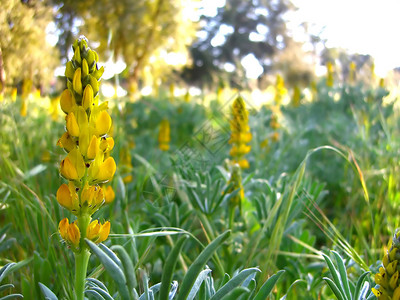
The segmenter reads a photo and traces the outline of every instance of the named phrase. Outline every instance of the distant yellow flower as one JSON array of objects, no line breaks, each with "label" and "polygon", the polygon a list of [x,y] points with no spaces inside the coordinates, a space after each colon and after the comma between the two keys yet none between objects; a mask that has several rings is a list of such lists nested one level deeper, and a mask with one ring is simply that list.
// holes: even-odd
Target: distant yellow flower
[{"label": "distant yellow flower", "polygon": [[294,107],[298,107],[300,105],[301,97],[301,92],[300,88],[296,85],[293,90],[292,103],[292,104]]},{"label": "distant yellow flower", "polygon": [[248,168],[249,164],[247,160],[243,158],[245,154],[249,153],[251,149],[251,146],[246,144],[251,141],[252,137],[248,123],[248,112],[244,100],[240,97],[241,96],[237,97],[232,106],[232,119],[230,123],[231,133],[229,143],[233,145],[230,151],[234,163],[238,163],[242,168]]},{"label": "distant yellow flower", "polygon": [[327,67],[327,71],[326,86],[329,87],[333,87],[334,81],[334,71],[332,62],[328,61],[326,67]]},{"label": "distant yellow flower", "polygon": [[18,88],[14,87],[11,92],[11,99],[14,103],[16,101],[17,97],[17,89]]},{"label": "distant yellow flower", "polygon": [[159,147],[162,151],[167,151],[169,150],[170,134],[170,124],[168,120],[164,119],[161,123],[160,126],[159,133],[158,137]]},{"label": "distant yellow flower", "polygon": [[355,76],[356,68],[356,64],[352,61],[349,66],[349,83],[351,84],[355,82]]},{"label": "distant yellow flower", "polygon": [[283,77],[281,75],[277,74],[276,78],[275,89],[275,95],[274,100],[276,105],[281,105],[283,99],[287,93],[287,88],[286,90],[285,85]]}]

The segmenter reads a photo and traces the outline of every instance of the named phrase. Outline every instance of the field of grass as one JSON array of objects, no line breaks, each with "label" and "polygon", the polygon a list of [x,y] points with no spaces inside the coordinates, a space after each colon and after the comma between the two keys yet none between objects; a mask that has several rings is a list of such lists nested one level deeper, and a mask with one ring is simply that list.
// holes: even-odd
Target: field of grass
[{"label": "field of grass", "polygon": [[[110,133],[115,142],[111,155],[115,159],[117,170],[111,182],[116,197],[111,204],[105,205],[92,216],[95,220],[111,222],[111,232],[107,240],[97,246],[93,243],[89,246],[93,254],[89,260],[85,296],[90,299],[277,299],[358,299],[356,284],[361,275],[362,298],[374,299],[371,289],[387,244],[399,223],[399,176],[400,123],[395,100],[384,87],[359,84],[337,83],[329,88],[323,78],[317,83],[313,100],[302,100],[300,104],[254,106],[251,97],[243,97],[248,113],[248,123],[252,138],[247,144],[252,148],[245,156],[250,168],[233,167],[230,153],[232,106],[238,95],[232,92],[228,97],[215,97],[206,106],[200,97],[171,99],[166,95],[144,97],[133,102],[127,98],[109,99],[109,110],[113,123]],[[0,272],[1,296],[22,294],[25,299],[58,299],[74,299],[74,254],[58,233],[58,223],[65,217],[72,219],[73,215],[58,204],[56,194],[61,184],[67,182],[60,175],[60,163],[67,155],[56,143],[65,130],[65,116],[59,107],[59,100],[46,97],[15,98],[6,95],[0,105],[0,264],[5,267]],[[161,138],[160,125],[166,119],[170,130],[161,130],[168,137]],[[333,273],[327,257],[331,257],[338,270]],[[20,115],[23,103],[27,104],[26,116]],[[336,277],[339,292],[330,288]]]}]

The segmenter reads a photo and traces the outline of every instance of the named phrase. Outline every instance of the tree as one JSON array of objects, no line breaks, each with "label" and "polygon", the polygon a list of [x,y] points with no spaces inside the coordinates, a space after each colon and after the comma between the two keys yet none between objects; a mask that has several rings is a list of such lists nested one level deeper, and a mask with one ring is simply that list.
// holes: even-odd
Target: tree
[{"label": "tree", "polygon": [[[67,5],[61,6],[60,13],[68,12],[70,15],[73,10],[77,18],[82,19],[82,25],[79,29],[80,33],[86,35],[90,40],[99,42],[99,46],[96,50],[103,57],[117,59],[122,58],[127,65],[128,77],[131,86],[136,87],[146,67],[152,67],[152,74],[163,74],[166,70],[164,65],[159,59],[157,64],[149,65],[150,61],[161,55],[165,55],[170,52],[186,53],[186,47],[190,44],[195,33],[194,24],[184,12],[185,5],[191,0],[176,0],[172,1],[164,0],[147,1],[143,0],[125,0],[113,1],[103,0],[77,1],[69,0]],[[64,18],[60,24],[64,24],[69,19]]]},{"label": "tree", "polygon": [[[262,76],[268,73],[271,69],[271,59],[280,51],[285,48],[291,39],[287,34],[286,26],[283,16],[288,10],[293,8],[289,0],[227,0],[226,5],[218,9],[218,13],[214,17],[202,16],[202,20],[206,25],[200,30],[200,36],[191,48],[192,64],[184,70],[183,77],[188,79],[193,84],[202,85],[205,78],[207,80],[206,84],[210,86],[217,84],[221,76],[227,76],[231,84],[242,87],[245,76],[241,62],[244,57],[253,54],[263,69]],[[232,69],[233,65],[236,71],[226,72],[227,67]]]},{"label": "tree", "polygon": [[52,20],[52,8],[44,4],[43,1],[24,1],[2,0],[2,8],[0,11],[0,51],[2,63],[0,63],[0,81],[4,86],[4,83],[14,85],[25,79],[29,79],[37,86],[46,85],[53,77],[53,72],[57,64],[58,58],[57,53],[50,47],[46,47],[46,28]]}]

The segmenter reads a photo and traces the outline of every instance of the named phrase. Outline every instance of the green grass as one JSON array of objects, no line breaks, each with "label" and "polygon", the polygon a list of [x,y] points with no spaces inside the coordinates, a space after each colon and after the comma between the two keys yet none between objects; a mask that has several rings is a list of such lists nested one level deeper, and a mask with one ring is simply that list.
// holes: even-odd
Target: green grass
[{"label": "green grass", "polygon": [[[384,245],[399,224],[399,131],[398,112],[394,105],[382,103],[384,89],[345,85],[327,89],[322,82],[318,87],[318,100],[296,107],[286,106],[281,108],[279,140],[262,147],[262,142],[274,132],[269,126],[272,110],[266,106],[250,112],[249,123],[252,132],[251,151],[247,156],[251,168],[242,172],[245,194],[240,211],[236,208],[233,225],[229,221],[230,200],[238,191],[227,193],[230,173],[226,161],[229,156],[229,106],[215,101],[208,107],[196,103],[196,98],[187,103],[181,99],[171,102],[161,97],[157,99],[148,97],[133,103],[123,98],[111,102],[115,144],[112,154],[118,165],[112,184],[116,192],[115,202],[101,209],[93,216],[111,221],[111,234],[104,247],[97,247],[89,262],[88,298],[99,299],[96,293],[106,293],[118,299],[140,295],[166,300],[168,289],[175,290],[176,286],[167,286],[172,281],[178,282],[177,299],[185,299],[189,295],[199,299],[244,299],[261,299],[269,293],[272,300],[286,295],[287,299],[329,299],[335,296],[322,278],[330,276],[322,254],[334,248],[342,255],[350,282],[354,282],[366,271],[372,271],[366,278],[373,287],[373,276]],[[73,257],[58,235],[58,222],[69,214],[56,202],[55,194],[62,181],[57,169],[64,153],[56,144],[63,131],[64,119],[52,120],[44,103],[30,101],[27,118],[19,115],[20,98],[15,103],[6,98],[0,105],[0,197],[1,201],[0,216],[0,264],[23,261],[24,265],[5,278],[16,287],[10,293],[22,293],[27,300],[44,298],[38,282],[48,287],[60,299],[73,299]],[[159,124],[165,117],[171,124],[171,143],[169,152],[159,150],[157,140]],[[132,168],[121,161],[121,151],[129,151]],[[132,175],[133,181],[124,184],[123,176]],[[43,161],[44,151],[50,152],[50,161]]]}]

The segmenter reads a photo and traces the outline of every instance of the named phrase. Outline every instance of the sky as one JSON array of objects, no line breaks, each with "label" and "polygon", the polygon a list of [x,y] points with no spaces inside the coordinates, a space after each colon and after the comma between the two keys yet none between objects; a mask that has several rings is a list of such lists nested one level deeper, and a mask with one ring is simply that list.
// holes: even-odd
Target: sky
[{"label": "sky", "polygon": [[[368,54],[374,57],[375,61],[377,75],[384,77],[389,70],[400,66],[400,40],[399,36],[400,28],[399,16],[400,8],[400,0],[395,0],[292,0],[292,3],[299,8],[296,12],[288,15],[289,25],[295,32],[301,22],[306,22],[310,24],[315,24],[311,28],[316,34],[323,29],[321,37],[326,38],[328,47],[340,47],[348,50],[353,53]],[[299,32],[297,37],[301,38],[301,33]]]}]

